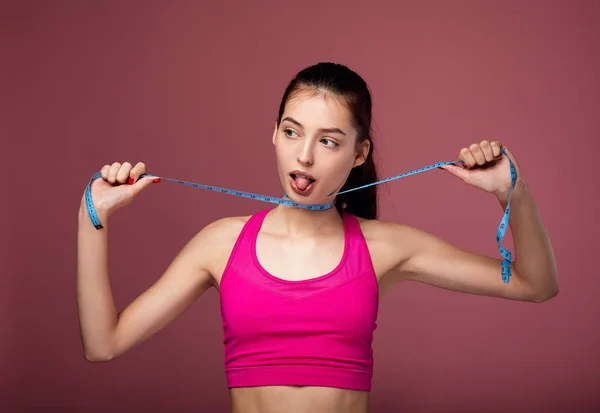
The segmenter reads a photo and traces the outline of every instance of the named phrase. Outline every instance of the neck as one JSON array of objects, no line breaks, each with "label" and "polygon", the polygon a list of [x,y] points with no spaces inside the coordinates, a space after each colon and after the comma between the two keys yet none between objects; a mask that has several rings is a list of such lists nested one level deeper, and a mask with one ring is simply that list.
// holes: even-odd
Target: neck
[{"label": "neck", "polygon": [[329,230],[334,226],[338,226],[342,222],[342,218],[335,206],[323,211],[314,211],[287,206],[279,205],[270,212],[270,219],[274,227],[278,228],[283,232],[295,235],[313,235],[322,233]]}]

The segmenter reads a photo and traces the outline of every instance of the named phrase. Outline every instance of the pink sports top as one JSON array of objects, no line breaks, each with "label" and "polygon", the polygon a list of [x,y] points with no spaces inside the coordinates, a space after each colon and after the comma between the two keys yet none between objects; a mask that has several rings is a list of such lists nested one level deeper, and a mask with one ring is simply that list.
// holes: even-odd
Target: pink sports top
[{"label": "pink sports top", "polygon": [[276,385],[297,386],[321,386],[370,391],[373,371],[373,354],[371,346],[377,318],[379,290],[370,255],[358,221],[354,215],[343,212],[345,243],[342,259],[333,271],[316,278],[298,281],[287,281],[269,274],[258,261],[256,253],[256,238],[269,208],[252,216],[244,226],[236,242],[221,279],[220,291],[224,338],[225,372],[229,388]]}]

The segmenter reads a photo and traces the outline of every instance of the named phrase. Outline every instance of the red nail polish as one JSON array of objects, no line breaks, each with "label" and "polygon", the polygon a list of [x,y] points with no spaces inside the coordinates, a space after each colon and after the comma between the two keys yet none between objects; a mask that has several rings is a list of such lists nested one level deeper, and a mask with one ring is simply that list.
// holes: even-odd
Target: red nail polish
[{"label": "red nail polish", "polygon": [[157,183],[161,181],[161,179],[160,178],[156,178],[155,179],[154,178],[152,182],[154,183]]},{"label": "red nail polish", "polygon": [[133,177],[129,177],[128,184],[131,185],[135,182],[134,181]]}]

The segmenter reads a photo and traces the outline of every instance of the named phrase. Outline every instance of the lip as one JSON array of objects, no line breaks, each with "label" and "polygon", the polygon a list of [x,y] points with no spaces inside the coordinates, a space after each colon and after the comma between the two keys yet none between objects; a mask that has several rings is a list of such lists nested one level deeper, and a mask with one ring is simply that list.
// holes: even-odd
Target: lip
[{"label": "lip", "polygon": [[[293,191],[299,195],[306,196],[310,195],[310,194],[314,189],[316,182],[315,178],[308,174],[304,172],[300,171],[294,171],[289,174],[289,179],[290,185]],[[299,175],[312,180],[312,182],[303,190],[299,189],[296,185],[295,181],[294,176],[298,176]]]},{"label": "lip", "polygon": [[316,180],[314,177],[307,173],[303,171],[297,170],[291,171],[289,175],[302,176],[306,178],[311,180],[316,181]]}]

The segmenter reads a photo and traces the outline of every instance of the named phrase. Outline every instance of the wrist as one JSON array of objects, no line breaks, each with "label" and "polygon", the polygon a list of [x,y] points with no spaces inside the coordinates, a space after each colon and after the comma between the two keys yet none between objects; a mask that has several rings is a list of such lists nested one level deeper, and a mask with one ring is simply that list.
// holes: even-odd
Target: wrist
[{"label": "wrist", "polygon": [[[510,186],[508,189],[495,194],[498,200],[504,208],[505,208],[511,195],[510,190]],[[513,197],[523,191],[528,182],[521,178],[517,178],[513,190],[512,197]]]},{"label": "wrist", "polygon": [[[85,199],[82,199],[78,213],[79,221],[86,220],[92,223],[89,213],[87,209],[87,205]],[[95,206],[95,210],[97,218],[102,224],[105,228],[107,226],[110,214],[102,209]]]}]

